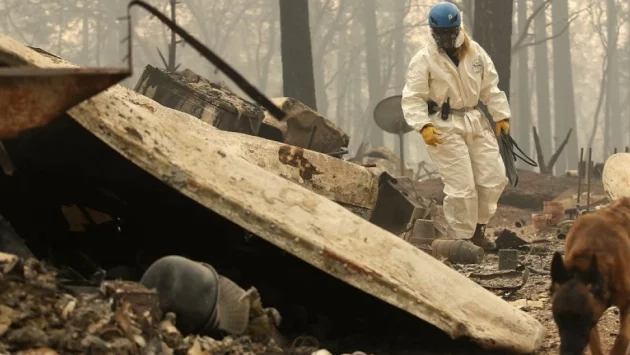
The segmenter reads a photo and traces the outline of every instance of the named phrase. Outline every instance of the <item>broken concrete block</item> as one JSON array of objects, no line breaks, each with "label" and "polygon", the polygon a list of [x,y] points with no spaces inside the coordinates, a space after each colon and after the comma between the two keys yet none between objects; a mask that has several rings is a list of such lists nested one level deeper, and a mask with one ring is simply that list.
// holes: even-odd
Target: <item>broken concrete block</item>
[{"label": "broken concrete block", "polygon": [[336,153],[348,147],[350,137],[338,126],[298,100],[289,97],[271,98],[272,102],[285,112],[287,116],[284,120],[280,121],[273,117],[267,112],[265,112],[264,124],[277,128],[282,134],[282,140],[284,143],[327,154]]},{"label": "broken concrete block", "polygon": [[499,270],[515,270],[518,265],[518,251],[511,249],[502,249],[498,251],[499,261]]}]

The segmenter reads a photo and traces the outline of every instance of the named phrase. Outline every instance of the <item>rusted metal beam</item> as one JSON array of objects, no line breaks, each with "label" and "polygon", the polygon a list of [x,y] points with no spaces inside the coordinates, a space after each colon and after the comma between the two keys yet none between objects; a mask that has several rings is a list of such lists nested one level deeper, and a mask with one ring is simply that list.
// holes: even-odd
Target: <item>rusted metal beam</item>
[{"label": "rusted metal beam", "polygon": [[0,138],[7,138],[14,137],[21,131],[45,125],[75,105],[103,91],[131,75],[131,71],[127,69],[113,68],[44,68],[22,67],[2,67],[0,71]]}]

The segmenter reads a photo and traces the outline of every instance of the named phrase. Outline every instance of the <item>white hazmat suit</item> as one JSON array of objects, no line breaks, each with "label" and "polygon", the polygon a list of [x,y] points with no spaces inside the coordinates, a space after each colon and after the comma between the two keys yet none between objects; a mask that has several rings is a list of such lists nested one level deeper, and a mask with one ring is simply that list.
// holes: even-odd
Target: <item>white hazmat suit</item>
[{"label": "white hazmat suit", "polygon": [[[485,225],[496,212],[498,200],[508,182],[496,137],[486,117],[476,106],[480,100],[486,105],[495,122],[511,118],[511,113],[505,93],[498,88],[498,74],[490,57],[478,43],[470,39],[470,49],[457,67],[445,52],[432,40],[412,58],[408,70],[405,86],[402,93],[402,107],[406,121],[418,132],[429,123],[443,133],[439,136],[443,143],[435,146],[426,145],[429,156],[437,166],[444,185],[445,198],[443,203],[444,213],[449,226],[449,236],[461,239],[470,239],[473,235],[477,224]],[[429,116],[427,101],[432,100],[441,106],[450,97],[451,115],[444,121],[439,111]]]}]

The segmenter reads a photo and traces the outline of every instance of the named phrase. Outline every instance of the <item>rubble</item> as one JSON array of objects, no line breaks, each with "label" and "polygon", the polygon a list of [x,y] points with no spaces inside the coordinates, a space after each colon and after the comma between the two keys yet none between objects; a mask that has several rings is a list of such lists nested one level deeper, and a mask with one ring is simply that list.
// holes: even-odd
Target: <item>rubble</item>
[{"label": "rubble", "polygon": [[213,83],[187,68],[181,72],[169,73],[147,64],[134,90],[154,100],[167,107],[190,114],[222,130],[257,136],[333,156],[342,156],[349,143],[349,136],[333,123],[297,100],[285,97],[272,99],[271,102],[287,113],[287,117],[281,121],[272,116],[260,106],[244,100],[221,84]]},{"label": "rubble", "polygon": [[[151,251],[188,247],[189,252],[199,248],[199,240],[228,243],[242,247],[239,228],[260,237],[258,249],[273,251],[248,254],[247,277],[263,279],[290,278],[285,266],[291,262],[298,277],[291,280],[303,279],[293,294],[306,300],[312,296],[329,316],[342,310],[327,308],[372,302],[367,309],[383,308],[369,317],[408,317],[407,326],[396,330],[417,334],[421,320],[442,331],[452,339],[470,338],[483,348],[528,353],[537,349],[544,338],[545,331],[538,321],[501,300],[462,275],[385,230],[353,214],[338,204],[252,162],[242,152],[249,140],[260,144],[256,137],[238,140],[241,135],[219,130],[193,116],[164,107],[145,97],[119,86],[115,86],[69,110],[67,117],[49,129],[66,129],[85,139],[83,149],[95,146],[94,136],[100,139],[100,158],[88,157],[95,170],[82,172],[81,178],[97,176],[101,183],[127,197],[126,202],[142,209],[124,208],[124,227],[105,223],[90,227],[101,231],[110,226],[125,231],[124,245],[130,250],[150,245]],[[148,316],[141,315],[134,319],[131,307],[119,307],[121,316],[111,318],[112,326],[122,329],[124,337],[112,346],[130,347],[162,346],[155,336],[144,338],[134,322],[144,322]],[[318,278],[340,289],[352,289],[354,293],[343,303],[339,294],[334,294],[335,302],[323,302],[328,292],[306,292],[298,287],[307,287]],[[239,270],[245,269],[231,256],[227,258],[221,247],[197,251]],[[34,54],[8,37],[0,36],[0,48],[14,56],[27,58],[22,53]],[[19,170],[26,166],[28,152],[17,149],[24,140],[6,146]],[[28,64],[50,67],[72,66],[67,63],[39,55]],[[201,224],[211,218],[218,224],[232,228],[227,236],[222,236],[217,225]],[[102,165],[113,164],[113,150],[122,169],[103,169]],[[30,141],[41,143],[47,133],[44,129]],[[111,234],[101,246],[112,246],[116,234]],[[40,185],[44,179],[28,187],[53,193]],[[205,234],[193,233],[194,227],[205,227]],[[108,172],[113,175],[107,180],[97,172]],[[371,328],[382,323],[364,320]],[[117,180],[122,176],[133,176],[122,183]],[[48,208],[61,214],[58,204]],[[156,180],[147,179],[143,174],[151,174]],[[115,245],[114,251],[125,252]],[[273,288],[267,288],[268,294],[273,294]],[[336,323],[339,329],[349,329]],[[387,326],[378,332],[387,332]]]},{"label": "rubble", "polygon": [[[275,122],[280,125],[276,137],[261,134],[262,138],[243,135],[220,135],[213,138],[222,146],[224,151],[235,154],[258,166],[299,184],[344,206],[363,218],[368,218],[376,203],[377,193],[377,181],[364,166],[349,163],[324,153],[347,146],[349,138],[331,122],[318,115],[299,102],[283,98],[274,101],[296,115],[288,117],[286,122],[278,123],[275,118],[267,117],[267,122]],[[217,87],[205,79],[189,71],[168,74],[159,69],[147,66],[135,89],[165,106],[190,114],[222,130],[239,132],[255,136],[262,132],[269,132],[268,123],[262,123],[266,112],[259,107]],[[319,127],[313,139],[311,149],[303,149],[304,142],[300,135],[302,121]],[[147,110],[163,110],[150,104],[139,104]],[[130,103],[141,103],[136,99],[129,96]],[[317,146],[326,152],[317,152]],[[281,145],[275,141],[286,143]]]},{"label": "rubble", "polygon": [[[518,170],[519,182],[516,187],[508,185],[498,202],[503,206],[509,206],[521,209],[537,210],[541,209],[544,201],[553,200],[570,187],[578,186],[578,177],[557,176],[541,175],[530,171]],[[429,198],[434,198],[438,203],[442,203],[444,196],[443,190],[444,186],[439,178],[422,181],[415,184],[417,190],[420,195]],[[604,193],[602,186],[598,185],[593,187],[591,194],[598,195]],[[581,190],[585,193],[586,189]]]},{"label": "rubble", "polygon": [[[170,313],[163,321],[156,311],[156,300],[145,302],[156,294],[135,283],[106,283],[101,290],[95,288],[90,292],[80,292],[71,287],[64,286],[57,280],[55,269],[32,258],[13,264],[13,268],[3,268],[0,281],[0,352],[52,354],[84,353],[99,354],[212,354],[218,351],[242,354],[259,354],[270,351],[281,352],[281,348],[271,342],[267,344],[259,342],[255,343],[247,336],[235,338],[227,337],[221,340],[195,336],[182,337],[177,330],[175,317]],[[19,259],[14,255],[13,260]]]}]

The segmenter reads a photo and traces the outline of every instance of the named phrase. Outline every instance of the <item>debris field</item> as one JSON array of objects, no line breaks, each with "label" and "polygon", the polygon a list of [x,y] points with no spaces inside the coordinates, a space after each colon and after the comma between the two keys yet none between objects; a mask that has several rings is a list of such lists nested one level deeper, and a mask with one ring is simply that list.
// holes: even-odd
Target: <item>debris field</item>
[{"label": "debris field", "polygon": [[[336,125],[293,98],[273,98],[273,103],[289,114],[282,122],[237,95],[224,84],[213,84],[189,70],[170,74],[148,65],[134,90],[114,85],[64,112],[39,117],[47,123],[1,140],[0,154],[0,354],[355,354],[415,354],[556,353],[559,344],[548,296],[550,259],[556,250],[562,250],[564,235],[578,213],[578,177],[547,176],[521,170],[518,187],[508,187],[486,232],[497,236],[497,252],[484,252],[447,240],[441,208],[443,187],[439,178],[422,181],[397,173],[400,162],[387,148],[378,147],[345,159],[350,137]],[[209,265],[249,294],[232,302],[247,302],[248,322],[246,330],[238,334],[181,334],[176,313],[163,311],[162,295],[138,282],[151,263],[166,255],[179,255]],[[0,53],[36,68],[61,69],[74,66],[43,50],[34,50],[0,34]],[[600,176],[579,188],[582,207],[588,189],[589,210],[608,203]],[[618,326],[613,308],[600,323],[604,344],[609,347]],[[226,312],[218,300],[214,314]],[[25,74],[16,70],[14,80]]]}]

